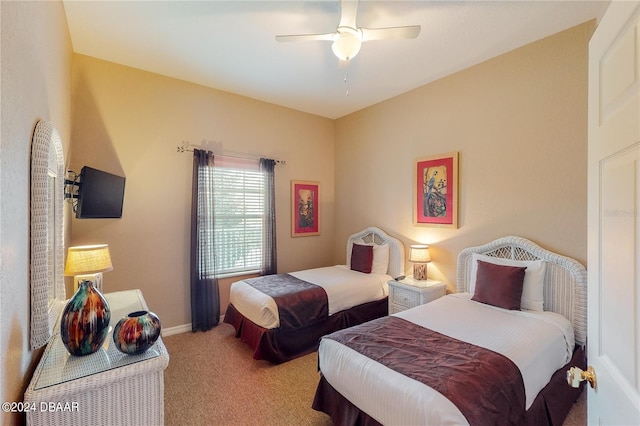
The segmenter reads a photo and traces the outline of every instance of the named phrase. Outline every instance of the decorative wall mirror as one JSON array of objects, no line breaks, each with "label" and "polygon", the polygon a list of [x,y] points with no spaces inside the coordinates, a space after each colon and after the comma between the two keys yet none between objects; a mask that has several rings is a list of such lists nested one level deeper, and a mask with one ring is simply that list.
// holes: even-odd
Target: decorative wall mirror
[{"label": "decorative wall mirror", "polygon": [[59,135],[53,124],[41,120],[35,126],[31,151],[31,205],[30,228],[31,235],[30,278],[31,305],[30,346],[35,349],[45,345],[53,334],[53,328],[66,299],[64,281],[64,221],[63,214],[65,169],[62,143]]}]

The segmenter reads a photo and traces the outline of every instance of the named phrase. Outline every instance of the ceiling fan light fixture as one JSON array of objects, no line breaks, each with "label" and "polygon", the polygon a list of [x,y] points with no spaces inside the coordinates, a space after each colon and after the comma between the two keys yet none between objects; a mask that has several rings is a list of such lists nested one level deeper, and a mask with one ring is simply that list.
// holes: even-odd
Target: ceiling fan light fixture
[{"label": "ceiling fan light fixture", "polygon": [[313,40],[321,40],[332,41],[332,51],[341,61],[348,61],[356,56],[359,52],[363,41],[378,40],[413,39],[417,38],[421,30],[421,26],[417,25],[396,27],[376,28],[362,28],[357,26],[356,21],[356,17],[358,6],[358,0],[340,0],[341,11],[340,22],[335,33],[315,34],[281,35],[275,36],[278,42]]},{"label": "ceiling fan light fixture", "polygon": [[362,42],[357,31],[352,30],[350,31],[340,31],[340,28],[337,37],[332,45],[332,50],[337,57],[342,60],[349,60],[354,58],[358,53],[361,47]]}]

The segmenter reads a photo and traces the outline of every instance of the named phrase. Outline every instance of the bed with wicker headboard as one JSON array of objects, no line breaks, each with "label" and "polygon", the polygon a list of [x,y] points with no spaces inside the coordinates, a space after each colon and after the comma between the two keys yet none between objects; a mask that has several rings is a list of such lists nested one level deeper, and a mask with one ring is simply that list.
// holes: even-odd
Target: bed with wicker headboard
[{"label": "bed with wicker headboard", "polygon": [[587,328],[587,277],[585,267],[574,259],[554,253],[543,248],[529,240],[518,236],[507,236],[495,240],[487,244],[462,250],[458,256],[457,269],[457,292],[468,292],[471,276],[473,253],[483,254],[488,256],[522,261],[543,260],[546,264],[544,283],[544,309],[564,316],[573,324],[576,343],[582,346],[586,345]]},{"label": "bed with wicker headboard", "polygon": [[[504,237],[483,245],[464,249],[458,254],[457,275],[457,292],[427,304],[323,337],[318,352],[321,377],[313,407],[330,415],[335,424],[458,424],[471,423],[560,424],[583,389],[574,389],[566,385],[566,369],[571,365],[585,366],[586,318],[586,270],[578,261],[545,249],[522,237]],[[506,288],[505,293],[511,293],[513,285],[530,285],[535,274],[534,284],[542,299],[539,306],[520,305],[506,308],[480,298],[481,291]],[[493,369],[504,375],[488,373]],[[360,389],[369,389],[365,396]]]},{"label": "bed with wicker headboard", "polygon": [[[387,315],[388,311],[388,281],[402,275],[404,270],[404,247],[402,242],[376,227],[369,227],[350,236],[346,243],[346,264],[305,270],[233,282],[230,291],[230,301],[223,321],[234,326],[237,336],[251,348],[255,359],[265,359],[275,363],[281,363],[316,350],[320,337],[334,331]],[[290,298],[280,298],[281,288],[291,292]]]}]

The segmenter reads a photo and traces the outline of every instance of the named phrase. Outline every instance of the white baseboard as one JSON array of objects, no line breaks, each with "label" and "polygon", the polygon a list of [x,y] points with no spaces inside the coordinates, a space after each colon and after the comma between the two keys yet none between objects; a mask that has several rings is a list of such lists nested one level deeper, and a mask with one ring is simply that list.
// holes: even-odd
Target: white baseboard
[{"label": "white baseboard", "polygon": [[161,334],[164,337],[191,331],[192,329],[191,323],[186,324],[167,328],[163,328]]},{"label": "white baseboard", "polygon": [[[187,323],[189,324],[185,324],[168,328],[163,328],[160,334],[164,337],[187,332],[192,331],[192,327],[191,323]],[[221,315],[219,320],[221,324],[222,323],[225,315]]]}]

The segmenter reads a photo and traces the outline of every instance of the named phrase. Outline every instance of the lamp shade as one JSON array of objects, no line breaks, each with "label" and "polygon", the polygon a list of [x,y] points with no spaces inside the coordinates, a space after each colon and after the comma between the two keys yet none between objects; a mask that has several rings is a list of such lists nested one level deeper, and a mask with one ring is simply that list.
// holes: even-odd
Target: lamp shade
[{"label": "lamp shade", "polygon": [[416,263],[427,263],[431,261],[429,253],[429,245],[411,245],[410,250],[409,261]]},{"label": "lamp shade", "polygon": [[109,249],[105,243],[100,245],[92,245],[72,247],[68,248],[67,258],[64,272],[65,276],[72,276],[105,272],[113,270]]}]

